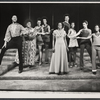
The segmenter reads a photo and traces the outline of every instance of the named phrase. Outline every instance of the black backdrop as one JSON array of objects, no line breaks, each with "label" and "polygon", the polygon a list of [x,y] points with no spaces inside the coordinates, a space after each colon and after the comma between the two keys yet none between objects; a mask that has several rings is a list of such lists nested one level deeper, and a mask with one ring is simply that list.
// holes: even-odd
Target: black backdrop
[{"label": "black backdrop", "polygon": [[64,21],[64,17],[63,19],[64,14],[68,13],[70,16],[70,22],[74,21],[76,24],[76,28],[77,32],[81,27],[82,29],[82,22],[83,20],[87,20],[89,23],[89,28],[91,28],[93,32],[94,30],[94,25],[96,24],[100,24],[100,4],[85,4],[87,3],[81,4],[77,4],[63,3],[57,4],[51,3],[53,4],[49,3],[48,4],[40,3],[42,4],[38,3],[39,4],[35,3],[26,3],[28,4],[20,3],[10,3],[6,4],[5,2],[5,4],[1,3],[0,6],[0,49],[1,47],[2,46],[4,41],[3,40],[7,27],[11,22],[11,18],[14,14],[18,16],[18,22],[24,26],[24,24],[25,20],[30,18],[31,19],[32,19],[34,23],[33,26],[33,28],[36,24],[36,19],[39,18],[37,17],[42,18],[42,16],[46,16],[48,19],[48,23],[51,27],[51,28],[55,29],[56,27],[57,22],[62,21]]}]

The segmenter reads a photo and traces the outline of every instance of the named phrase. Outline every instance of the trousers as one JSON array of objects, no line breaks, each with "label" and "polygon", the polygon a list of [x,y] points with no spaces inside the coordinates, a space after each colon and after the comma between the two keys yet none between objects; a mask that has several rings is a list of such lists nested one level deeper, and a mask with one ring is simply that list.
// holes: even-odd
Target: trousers
[{"label": "trousers", "polygon": [[80,67],[83,67],[84,65],[83,59],[84,49],[86,49],[91,59],[92,62],[92,48],[90,44],[88,43],[83,43],[85,44],[80,44]]},{"label": "trousers", "polygon": [[23,70],[23,66],[22,57],[22,37],[18,36],[19,37],[14,37],[8,42],[7,43],[6,47],[4,47],[1,49],[0,58],[0,64],[1,66],[2,59],[7,49],[11,49],[16,48],[18,49],[19,61],[19,70]]}]

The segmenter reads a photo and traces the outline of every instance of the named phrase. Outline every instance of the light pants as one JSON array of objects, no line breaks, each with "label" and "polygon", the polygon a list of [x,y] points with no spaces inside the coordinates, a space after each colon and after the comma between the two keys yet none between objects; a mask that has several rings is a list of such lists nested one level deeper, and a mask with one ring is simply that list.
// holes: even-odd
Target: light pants
[{"label": "light pants", "polygon": [[94,46],[93,44],[92,49],[92,71],[95,70],[96,70],[96,56],[97,54],[100,62],[100,46]]}]

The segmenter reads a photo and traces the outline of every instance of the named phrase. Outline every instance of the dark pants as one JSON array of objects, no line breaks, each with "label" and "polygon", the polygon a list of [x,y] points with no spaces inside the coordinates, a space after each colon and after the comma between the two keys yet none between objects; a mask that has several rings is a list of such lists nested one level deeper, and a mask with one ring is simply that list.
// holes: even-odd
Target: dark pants
[{"label": "dark pants", "polygon": [[77,47],[69,47],[69,62],[70,66],[72,61],[74,65],[76,62],[76,55]]},{"label": "dark pants", "polygon": [[16,48],[18,49],[19,59],[19,70],[23,70],[22,59],[22,37],[16,37],[12,38],[7,44],[5,49],[5,47],[2,48],[0,56],[0,64],[1,66],[1,62],[4,55],[7,49]]},{"label": "dark pants", "polygon": [[[67,51],[68,63],[70,60],[70,58],[69,55],[70,57],[69,53],[71,52]],[[69,45],[69,40],[70,40],[67,36],[66,38],[67,46]]]},{"label": "dark pants", "polygon": [[80,47],[80,67],[83,67],[84,65],[83,59],[84,49],[86,49],[89,54],[89,55],[91,59],[92,62],[92,49],[91,44],[87,43],[83,43],[85,44],[81,44]]}]

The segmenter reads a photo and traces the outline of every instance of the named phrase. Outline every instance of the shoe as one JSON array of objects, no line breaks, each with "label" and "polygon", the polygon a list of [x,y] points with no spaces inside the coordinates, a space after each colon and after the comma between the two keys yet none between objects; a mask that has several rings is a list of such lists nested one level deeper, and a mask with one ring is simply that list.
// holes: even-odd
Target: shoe
[{"label": "shoe", "polygon": [[78,66],[75,62],[74,67],[78,67]]},{"label": "shoe", "polygon": [[49,64],[48,60],[47,62],[46,60],[45,64]]},{"label": "shoe", "polygon": [[55,74],[55,72],[49,72],[49,74]]},{"label": "shoe", "polygon": [[29,67],[30,69],[37,66],[34,65],[30,65]]},{"label": "shoe", "polygon": [[97,70],[92,70],[92,72],[95,76],[97,71]]},{"label": "shoe", "polygon": [[39,66],[42,65],[42,62],[39,62]]},{"label": "shoe", "polygon": [[14,66],[18,66],[19,64],[15,62],[13,62],[12,65]]},{"label": "shoe", "polygon": [[69,66],[71,68],[74,66]]},{"label": "shoe", "polygon": [[96,72],[91,72],[95,75],[96,75]]},{"label": "shoe", "polygon": [[24,71],[20,70],[19,69],[18,73],[22,73]]},{"label": "shoe", "polygon": [[80,67],[80,70],[83,70],[84,68],[85,67]]}]

